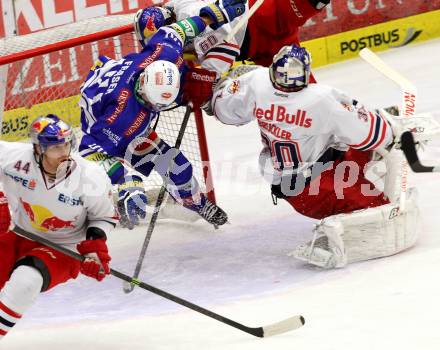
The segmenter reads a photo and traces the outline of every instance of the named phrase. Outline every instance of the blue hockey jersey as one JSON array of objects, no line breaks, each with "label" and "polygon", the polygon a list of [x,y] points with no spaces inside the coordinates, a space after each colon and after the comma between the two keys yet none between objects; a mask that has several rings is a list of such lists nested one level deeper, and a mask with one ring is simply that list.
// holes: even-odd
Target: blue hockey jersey
[{"label": "blue hockey jersey", "polygon": [[[147,107],[135,93],[137,81],[139,76],[149,64],[157,60],[165,60],[176,64],[181,74],[181,87],[186,66],[183,59],[183,48],[188,39],[201,32],[205,29],[205,24],[201,18],[196,16],[184,21],[160,28],[151,38],[147,46],[139,53],[132,53],[119,60],[115,60],[102,55],[91,69],[81,90],[81,98],[79,104],[81,108],[81,124],[84,135],[81,141],[80,150],[87,148],[94,149],[99,152],[104,152],[112,156],[123,158],[128,146],[133,139],[145,133],[159,113]],[[181,92],[176,100],[177,104],[181,101]]]}]

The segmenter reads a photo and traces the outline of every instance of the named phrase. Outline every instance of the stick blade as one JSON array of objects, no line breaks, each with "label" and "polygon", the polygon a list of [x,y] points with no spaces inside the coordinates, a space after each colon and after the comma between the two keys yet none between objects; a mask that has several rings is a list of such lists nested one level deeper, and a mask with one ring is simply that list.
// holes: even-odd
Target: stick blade
[{"label": "stick blade", "polygon": [[123,281],[123,290],[126,294],[131,293],[134,289],[134,285],[126,281]]},{"label": "stick blade", "polygon": [[301,327],[305,324],[305,320],[303,316],[298,315],[286,319],[282,321],[266,326],[262,327],[263,329],[263,337],[269,337],[280,334],[284,333],[297,329]]}]

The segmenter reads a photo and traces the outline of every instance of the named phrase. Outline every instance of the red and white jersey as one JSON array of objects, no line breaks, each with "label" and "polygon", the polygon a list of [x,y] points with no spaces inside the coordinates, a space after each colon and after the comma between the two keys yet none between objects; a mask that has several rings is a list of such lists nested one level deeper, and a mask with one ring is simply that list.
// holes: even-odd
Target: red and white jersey
[{"label": "red and white jersey", "polygon": [[[246,29],[246,25],[240,28],[229,42],[225,41],[233,26],[235,26],[242,17],[241,16],[226,24],[214,31],[208,27],[205,32],[198,36],[194,39],[193,48],[196,53],[202,68],[217,72],[219,77],[231,67],[234,62],[236,57],[240,54],[240,48],[244,40]],[[214,0],[172,0],[166,3],[166,6],[172,8],[176,16],[177,21],[182,20],[188,17],[199,15],[200,9],[214,2]]]},{"label": "red and white jersey", "polygon": [[391,128],[382,115],[376,111],[369,110],[336,88],[319,84],[311,84],[306,88],[298,92],[286,93],[274,88],[269,77],[269,69],[262,67],[243,75],[234,80],[228,80],[215,92],[212,100],[215,116],[224,124],[242,125],[256,119],[260,129],[264,148],[260,158],[263,174],[268,174],[268,165],[276,171],[271,181],[275,184],[284,171],[304,172],[320,159],[329,148],[346,151],[349,147],[364,151],[387,147],[392,141],[393,137]]},{"label": "red and white jersey", "polygon": [[114,227],[117,221],[111,194],[111,184],[106,172],[97,165],[84,159],[75,153],[71,155],[72,163],[70,173],[58,181],[47,184],[34,155],[32,144],[0,141],[0,179],[12,213],[12,220],[14,224],[28,231],[50,240],[59,244],[74,244],[78,243],[86,238],[86,231],[88,227],[98,227],[107,233]]}]

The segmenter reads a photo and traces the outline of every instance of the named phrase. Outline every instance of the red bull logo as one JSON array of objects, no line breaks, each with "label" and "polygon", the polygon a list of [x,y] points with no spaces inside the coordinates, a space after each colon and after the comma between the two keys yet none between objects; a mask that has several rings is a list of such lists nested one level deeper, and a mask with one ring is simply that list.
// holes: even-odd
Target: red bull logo
[{"label": "red bull logo", "polygon": [[156,26],[154,22],[155,16],[153,15],[151,15],[148,19],[147,21],[144,29],[143,32],[144,37],[147,38],[151,37],[157,30]]},{"label": "red bull logo", "polygon": [[40,205],[34,205],[26,202],[20,197],[20,202],[24,210],[30,221],[32,227],[41,232],[56,231],[63,229],[73,228],[77,227],[74,225],[75,220],[64,220],[56,216],[48,209]]}]

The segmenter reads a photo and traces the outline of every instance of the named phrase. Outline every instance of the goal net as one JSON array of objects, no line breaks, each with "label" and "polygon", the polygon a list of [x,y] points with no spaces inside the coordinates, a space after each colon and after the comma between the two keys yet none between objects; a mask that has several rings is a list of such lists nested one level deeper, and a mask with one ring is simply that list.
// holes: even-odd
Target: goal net
[{"label": "goal net", "polygon": [[[26,35],[0,39],[0,99],[1,139],[8,141],[27,140],[29,123],[37,116],[52,113],[57,115],[74,126],[79,138],[81,137],[80,124],[80,109],[78,105],[80,87],[91,67],[101,54],[115,59],[119,59],[129,53],[140,51],[140,46],[133,31],[132,20],[133,14],[94,18]],[[214,192],[209,170],[209,158],[201,111],[196,109],[191,116],[180,147],[193,166],[195,175],[201,186],[201,190],[207,194],[211,200],[215,201]],[[156,128],[158,135],[168,143],[174,146],[186,108],[179,108],[161,113]],[[154,172],[146,181],[147,191],[157,191],[162,184],[162,179]]]}]

